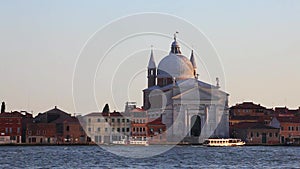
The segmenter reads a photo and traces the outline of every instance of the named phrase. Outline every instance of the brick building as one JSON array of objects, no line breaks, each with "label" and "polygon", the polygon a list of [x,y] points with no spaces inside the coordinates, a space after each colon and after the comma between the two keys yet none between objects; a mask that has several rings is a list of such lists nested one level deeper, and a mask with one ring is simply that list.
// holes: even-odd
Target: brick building
[{"label": "brick building", "polygon": [[276,145],[280,144],[279,129],[280,128],[277,128],[260,123],[240,123],[236,125],[235,125],[233,129],[232,129],[234,134],[232,135],[236,138],[239,138],[243,140],[248,144],[251,145],[251,144],[258,145]]},{"label": "brick building", "polygon": [[270,125],[274,127],[280,128],[280,142],[283,144],[300,144],[300,117],[283,117],[277,116],[279,117],[274,117],[271,122]]},{"label": "brick building", "polygon": [[5,143],[3,144],[12,143],[21,143],[25,141],[25,138],[26,124],[32,122],[32,115],[28,113],[23,111],[21,112],[13,111],[15,112],[2,112],[0,115],[0,143]]},{"label": "brick building", "polygon": [[50,110],[43,113],[38,114],[34,119],[33,123],[27,125],[26,136],[26,143],[33,144],[83,144],[87,142],[87,138],[85,133],[80,124],[77,118],[72,116],[56,107]]}]

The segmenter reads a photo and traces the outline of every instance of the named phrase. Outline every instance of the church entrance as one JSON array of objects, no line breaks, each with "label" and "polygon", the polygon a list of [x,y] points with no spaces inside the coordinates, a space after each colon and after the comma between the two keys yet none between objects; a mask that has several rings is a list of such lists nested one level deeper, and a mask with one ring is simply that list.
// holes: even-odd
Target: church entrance
[{"label": "church entrance", "polygon": [[201,120],[200,116],[196,115],[194,115],[193,117],[192,115],[191,122],[192,127],[191,130],[191,136],[198,137],[200,136],[201,132]]}]

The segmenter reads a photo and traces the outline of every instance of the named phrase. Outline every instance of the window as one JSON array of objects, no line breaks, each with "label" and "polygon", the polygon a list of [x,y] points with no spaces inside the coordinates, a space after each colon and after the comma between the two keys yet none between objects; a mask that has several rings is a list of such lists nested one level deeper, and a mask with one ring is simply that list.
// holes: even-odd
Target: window
[{"label": "window", "polygon": [[20,128],[18,126],[17,131],[17,133],[20,133]]},{"label": "window", "polygon": [[33,144],[34,143],[36,143],[36,138],[34,136],[32,139]]},{"label": "window", "polygon": [[91,123],[91,119],[89,117],[88,122],[89,123]]},{"label": "window", "polygon": [[8,133],[8,128],[5,128],[5,133]]},{"label": "window", "polygon": [[131,120],[127,119],[127,123],[131,122],[129,121]]},{"label": "window", "polygon": [[120,132],[120,128],[117,128],[117,132]]},{"label": "window", "polygon": [[278,133],[276,131],[275,136],[276,137],[278,137]]},{"label": "window", "polygon": [[98,126],[97,131],[100,132],[101,130],[100,126],[99,128]]},{"label": "window", "polygon": [[66,128],[66,131],[69,131],[70,129],[70,127],[68,125]]},{"label": "window", "polygon": [[130,132],[130,128],[126,128],[126,132]]},{"label": "window", "polygon": [[284,128],[285,127],[281,126],[281,130],[284,130]]},{"label": "window", "polygon": [[250,133],[251,137],[253,137],[253,133],[252,132]]},{"label": "window", "polygon": [[98,117],[97,122],[101,122],[101,119],[99,118]]},{"label": "window", "polygon": [[294,127],[292,125],[291,130],[294,131]]},{"label": "window", "polygon": [[91,128],[89,126],[88,131],[91,132]]},{"label": "window", "polygon": [[122,128],[122,132],[125,132],[125,128]]},{"label": "window", "polygon": [[30,129],[28,132],[28,135],[31,135],[32,133],[32,131]]},{"label": "window", "polygon": [[10,133],[12,133],[12,128],[10,128]]},{"label": "window", "polygon": [[105,132],[108,132],[108,128],[105,128]]},{"label": "window", "polygon": [[257,137],[259,137],[259,133],[257,131]]},{"label": "window", "polygon": [[135,132],[135,128],[133,128],[133,132]]},{"label": "window", "polygon": [[272,137],[273,134],[271,133],[269,133],[269,137]]},{"label": "window", "polygon": [[122,119],[122,122],[125,123],[125,119]]},{"label": "window", "polygon": [[117,122],[120,123],[120,119],[118,117]]},{"label": "window", "polygon": [[108,120],[109,119],[105,118],[105,122],[108,122]]},{"label": "window", "polygon": [[115,122],[115,119],[113,118],[112,117],[111,122]]},{"label": "window", "polygon": [[116,131],[115,130],[115,128],[112,128],[112,132]]}]

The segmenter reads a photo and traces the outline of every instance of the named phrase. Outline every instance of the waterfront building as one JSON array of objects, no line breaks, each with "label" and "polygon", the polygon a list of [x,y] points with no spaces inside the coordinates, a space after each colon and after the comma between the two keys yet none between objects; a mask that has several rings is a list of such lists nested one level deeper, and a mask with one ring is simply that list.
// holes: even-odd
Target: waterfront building
[{"label": "waterfront building", "polygon": [[33,144],[83,144],[87,142],[87,137],[79,122],[77,118],[59,109],[55,105],[55,108],[50,110],[43,113],[39,113],[34,119],[32,123],[27,124],[26,137],[26,143]]},{"label": "waterfront building", "polygon": [[270,126],[275,127],[280,129],[280,134],[279,132],[280,138],[280,142],[283,144],[300,144],[300,117],[282,117],[278,116],[273,118],[270,124]]},{"label": "waterfront building", "polygon": [[128,139],[130,135],[130,122],[131,124],[130,118],[123,113],[117,112],[113,111],[115,112],[96,112],[90,113],[82,117],[80,117],[80,121],[86,133],[94,143],[101,144],[106,143],[110,143],[114,141],[120,141],[124,139]]},{"label": "waterfront building", "polygon": [[228,102],[228,94],[220,90],[219,84],[215,85],[212,85],[199,80],[198,79],[196,60],[192,50],[190,59],[189,59],[181,53],[179,43],[174,35],[174,40],[171,45],[171,49],[169,54],[161,60],[157,67],[154,58],[153,50],[151,50],[147,73],[148,87],[143,90],[143,109],[146,110],[149,117],[149,122],[159,118],[161,118],[162,123],[166,125],[167,131],[167,140],[170,142],[178,142],[183,140],[192,143],[202,143],[207,137],[228,137],[229,133]]},{"label": "waterfront building", "polygon": [[233,137],[242,139],[244,141],[249,145],[253,144],[256,145],[276,145],[280,144],[279,129],[271,126],[266,125],[262,123],[250,123],[244,122],[238,124],[233,127]]},{"label": "waterfront building", "polygon": [[148,129],[147,125],[148,121],[147,111],[144,110],[140,108],[135,108],[129,111],[131,119],[131,135],[132,139],[136,140],[145,141],[147,140],[148,134]]},{"label": "waterfront building", "polygon": [[19,111],[15,111],[11,112],[2,112],[0,115],[0,144],[15,143],[20,143],[25,142],[26,132],[26,124],[31,122],[32,120],[32,114],[28,113],[24,111],[18,112]]},{"label": "waterfront building", "polygon": [[149,144],[161,144],[166,143],[166,125],[162,123],[162,119],[158,118],[154,120],[149,120],[149,118],[146,110],[139,108],[136,107],[136,103],[134,102],[127,102],[126,105],[125,112],[126,112],[130,115],[131,123],[131,135],[130,139],[135,140],[144,141],[148,141]]}]

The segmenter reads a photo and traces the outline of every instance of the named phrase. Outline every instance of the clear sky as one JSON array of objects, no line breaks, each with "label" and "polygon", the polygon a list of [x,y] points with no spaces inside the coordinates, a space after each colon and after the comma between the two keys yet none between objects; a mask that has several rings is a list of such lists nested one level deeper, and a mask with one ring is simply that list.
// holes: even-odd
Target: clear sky
[{"label": "clear sky", "polygon": [[[0,72],[1,76],[0,95],[0,100],[6,102],[8,110],[31,110],[36,114],[57,106],[71,113],[75,112],[72,97],[72,77],[76,59],[81,49],[90,36],[101,27],[113,20],[131,14],[145,12],[160,12],[174,15],[186,19],[204,32],[216,47],[223,64],[226,80],[226,90],[230,95],[230,105],[245,101],[253,101],[269,107],[278,106],[285,106],[297,109],[300,105],[300,55],[300,1],[283,0],[215,1],[161,1],[157,0],[147,1],[97,1],[53,0],[49,1],[31,0],[23,1],[5,0],[0,2]],[[141,106],[142,94],[141,89],[137,89],[136,93],[131,93],[131,98]],[[127,100],[119,100],[116,105],[112,104],[110,109],[123,109],[123,105]],[[102,108],[106,102],[110,104],[111,100],[105,100],[106,97],[100,97],[98,104]],[[169,48],[169,43],[159,48]],[[175,30],[170,30],[171,35]],[[146,87],[146,78],[144,82]]]}]

